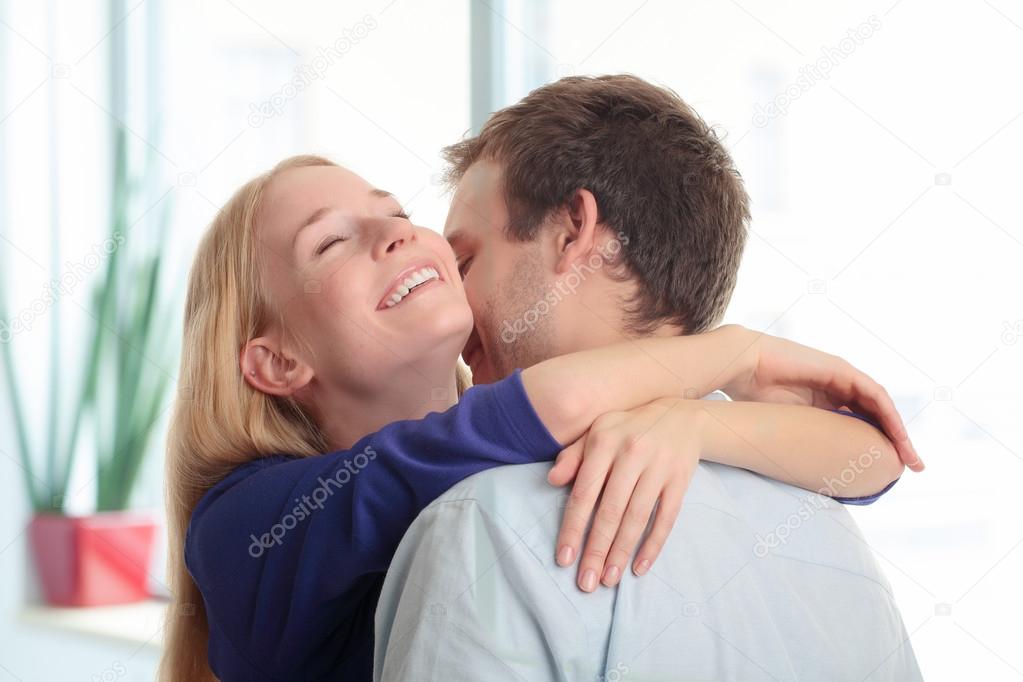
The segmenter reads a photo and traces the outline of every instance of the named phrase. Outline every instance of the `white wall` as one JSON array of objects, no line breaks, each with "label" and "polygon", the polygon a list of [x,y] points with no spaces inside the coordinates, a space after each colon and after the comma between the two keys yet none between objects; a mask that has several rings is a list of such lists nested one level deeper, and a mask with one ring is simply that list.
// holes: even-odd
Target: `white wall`
[{"label": "white wall", "polygon": [[[154,142],[175,214],[171,247],[182,276],[205,225],[236,187],[289,155],[310,152],[328,155],[395,194],[423,225],[442,226],[447,204],[437,180],[440,147],[459,138],[469,127],[468,5],[464,2],[424,3],[385,0],[337,3],[217,2],[149,2],[141,7],[131,2],[125,25],[140,21],[145,7],[157,3],[164,18],[163,139]],[[3,232],[12,313],[29,308],[53,274],[49,261],[50,188],[47,181],[49,143],[55,142],[61,185],[61,260],[77,261],[107,233],[109,118],[105,111],[106,2],[57,0],[52,3],[5,3],[0,39],[9,58],[0,65],[4,126],[9,153],[3,182],[9,198]],[[19,623],[18,614],[36,595],[35,578],[27,559],[25,527],[30,519],[6,396],[1,393],[0,426],[0,528],[0,680],[152,679],[156,662],[155,650]],[[46,377],[46,349],[55,308],[49,308],[13,341],[22,378]],[[76,333],[87,321],[80,309],[100,272],[94,272],[62,302],[61,315],[69,364],[77,357]],[[92,502],[89,434],[83,434],[85,457],[72,486],[71,509],[88,512]],[[140,506],[160,508],[160,433],[137,500]],[[37,434],[44,420],[45,380],[24,381]],[[50,96],[59,103],[59,136],[53,137],[47,120]],[[284,89],[302,67],[309,87],[296,94]],[[253,108],[272,99],[279,108],[265,120],[253,116]],[[156,558],[151,572],[159,582],[163,575],[162,556]]]}]

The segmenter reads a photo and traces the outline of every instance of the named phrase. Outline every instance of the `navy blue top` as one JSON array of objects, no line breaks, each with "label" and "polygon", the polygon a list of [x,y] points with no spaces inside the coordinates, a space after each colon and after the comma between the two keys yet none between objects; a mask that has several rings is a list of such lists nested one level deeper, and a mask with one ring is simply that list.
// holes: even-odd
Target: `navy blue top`
[{"label": "navy blue top", "polygon": [[185,541],[185,563],[202,594],[209,623],[209,665],[221,680],[370,679],[372,674],[374,613],[387,568],[404,534],[422,509],[463,478],[494,466],[553,460],[562,448],[532,408],[518,370],[504,380],[467,389],[456,406],[420,419],[394,422],[365,437],[348,450],[304,458],[273,456],[241,465],[205,494],[193,512]]},{"label": "navy blue top", "polygon": [[205,494],[193,512],[185,540],[185,563],[203,596],[209,627],[208,661],[215,674],[222,680],[370,679],[372,675],[374,615],[385,574],[402,537],[422,509],[456,483],[473,474],[495,466],[553,460],[562,448],[532,408],[518,370],[499,382],[469,388],[454,407],[419,419],[392,423],[358,441],[351,449],[313,457],[271,456],[238,467]]}]

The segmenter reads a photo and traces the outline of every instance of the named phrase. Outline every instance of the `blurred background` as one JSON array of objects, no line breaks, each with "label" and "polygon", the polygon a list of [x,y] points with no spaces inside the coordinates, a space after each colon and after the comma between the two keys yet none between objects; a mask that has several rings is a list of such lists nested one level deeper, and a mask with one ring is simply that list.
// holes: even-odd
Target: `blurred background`
[{"label": "blurred background", "polygon": [[[973,2],[898,0],[830,3],[630,0],[603,5],[575,0],[280,2],[228,0],[0,0],[0,500],[0,680],[152,680],[159,654],[164,573],[161,464],[168,410],[174,397],[184,281],[192,252],[211,217],[237,186],[289,154],[323,153],[395,193],[421,224],[441,229],[447,211],[439,150],[539,84],[570,74],[632,73],[674,89],[721,131],[753,198],[752,232],[728,320],[828,350],[868,371],[891,391],[928,466],[925,475],[907,475],[881,503],[852,511],[891,582],[926,680],[1023,678],[1023,586],[1023,410],[1023,213],[1019,201],[1023,144],[1023,7],[1007,0]],[[70,537],[79,538],[90,585],[69,585],[68,575],[35,567],[60,565]],[[103,554],[124,559],[112,575]],[[148,569],[132,571],[133,558],[147,556]]]}]

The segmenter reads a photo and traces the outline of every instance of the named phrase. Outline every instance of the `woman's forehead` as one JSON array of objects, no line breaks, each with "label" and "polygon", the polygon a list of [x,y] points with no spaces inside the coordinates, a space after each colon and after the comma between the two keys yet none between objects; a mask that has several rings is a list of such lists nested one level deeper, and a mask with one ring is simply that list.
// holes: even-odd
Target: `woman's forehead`
[{"label": "woman's forehead", "polygon": [[287,239],[313,215],[325,208],[332,207],[358,212],[368,205],[377,192],[365,179],[340,166],[311,166],[288,169],[277,174],[271,181],[265,191],[258,218],[261,230]]},{"label": "woman's forehead", "polygon": [[277,174],[267,187],[268,207],[290,207],[312,202],[330,201],[336,203],[359,200],[365,197],[373,188],[364,178],[341,166],[310,166],[288,169]]}]

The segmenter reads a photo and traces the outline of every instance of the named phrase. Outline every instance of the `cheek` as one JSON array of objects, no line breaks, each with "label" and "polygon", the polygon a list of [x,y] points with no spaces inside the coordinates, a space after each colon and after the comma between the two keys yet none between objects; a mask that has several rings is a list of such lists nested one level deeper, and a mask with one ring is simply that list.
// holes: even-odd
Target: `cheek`
[{"label": "cheek", "polygon": [[367,304],[368,292],[363,291],[359,284],[361,278],[345,272],[338,272],[327,278],[320,287],[315,283],[310,284],[313,290],[305,294],[317,309],[317,317],[329,319],[344,315],[350,315]]},{"label": "cheek", "polygon": [[313,345],[328,350],[332,344],[337,348],[346,348],[359,341],[361,334],[358,330],[366,328],[367,318],[378,301],[372,301],[373,295],[366,283],[369,279],[367,274],[360,275],[354,268],[341,268],[318,279],[307,280],[293,304],[304,309],[308,332],[311,336]]},{"label": "cheek", "polygon": [[498,302],[500,291],[500,282],[497,280],[493,269],[482,263],[473,266],[463,284],[467,300],[472,311],[477,326],[482,327],[486,325],[494,315],[494,310]]}]

